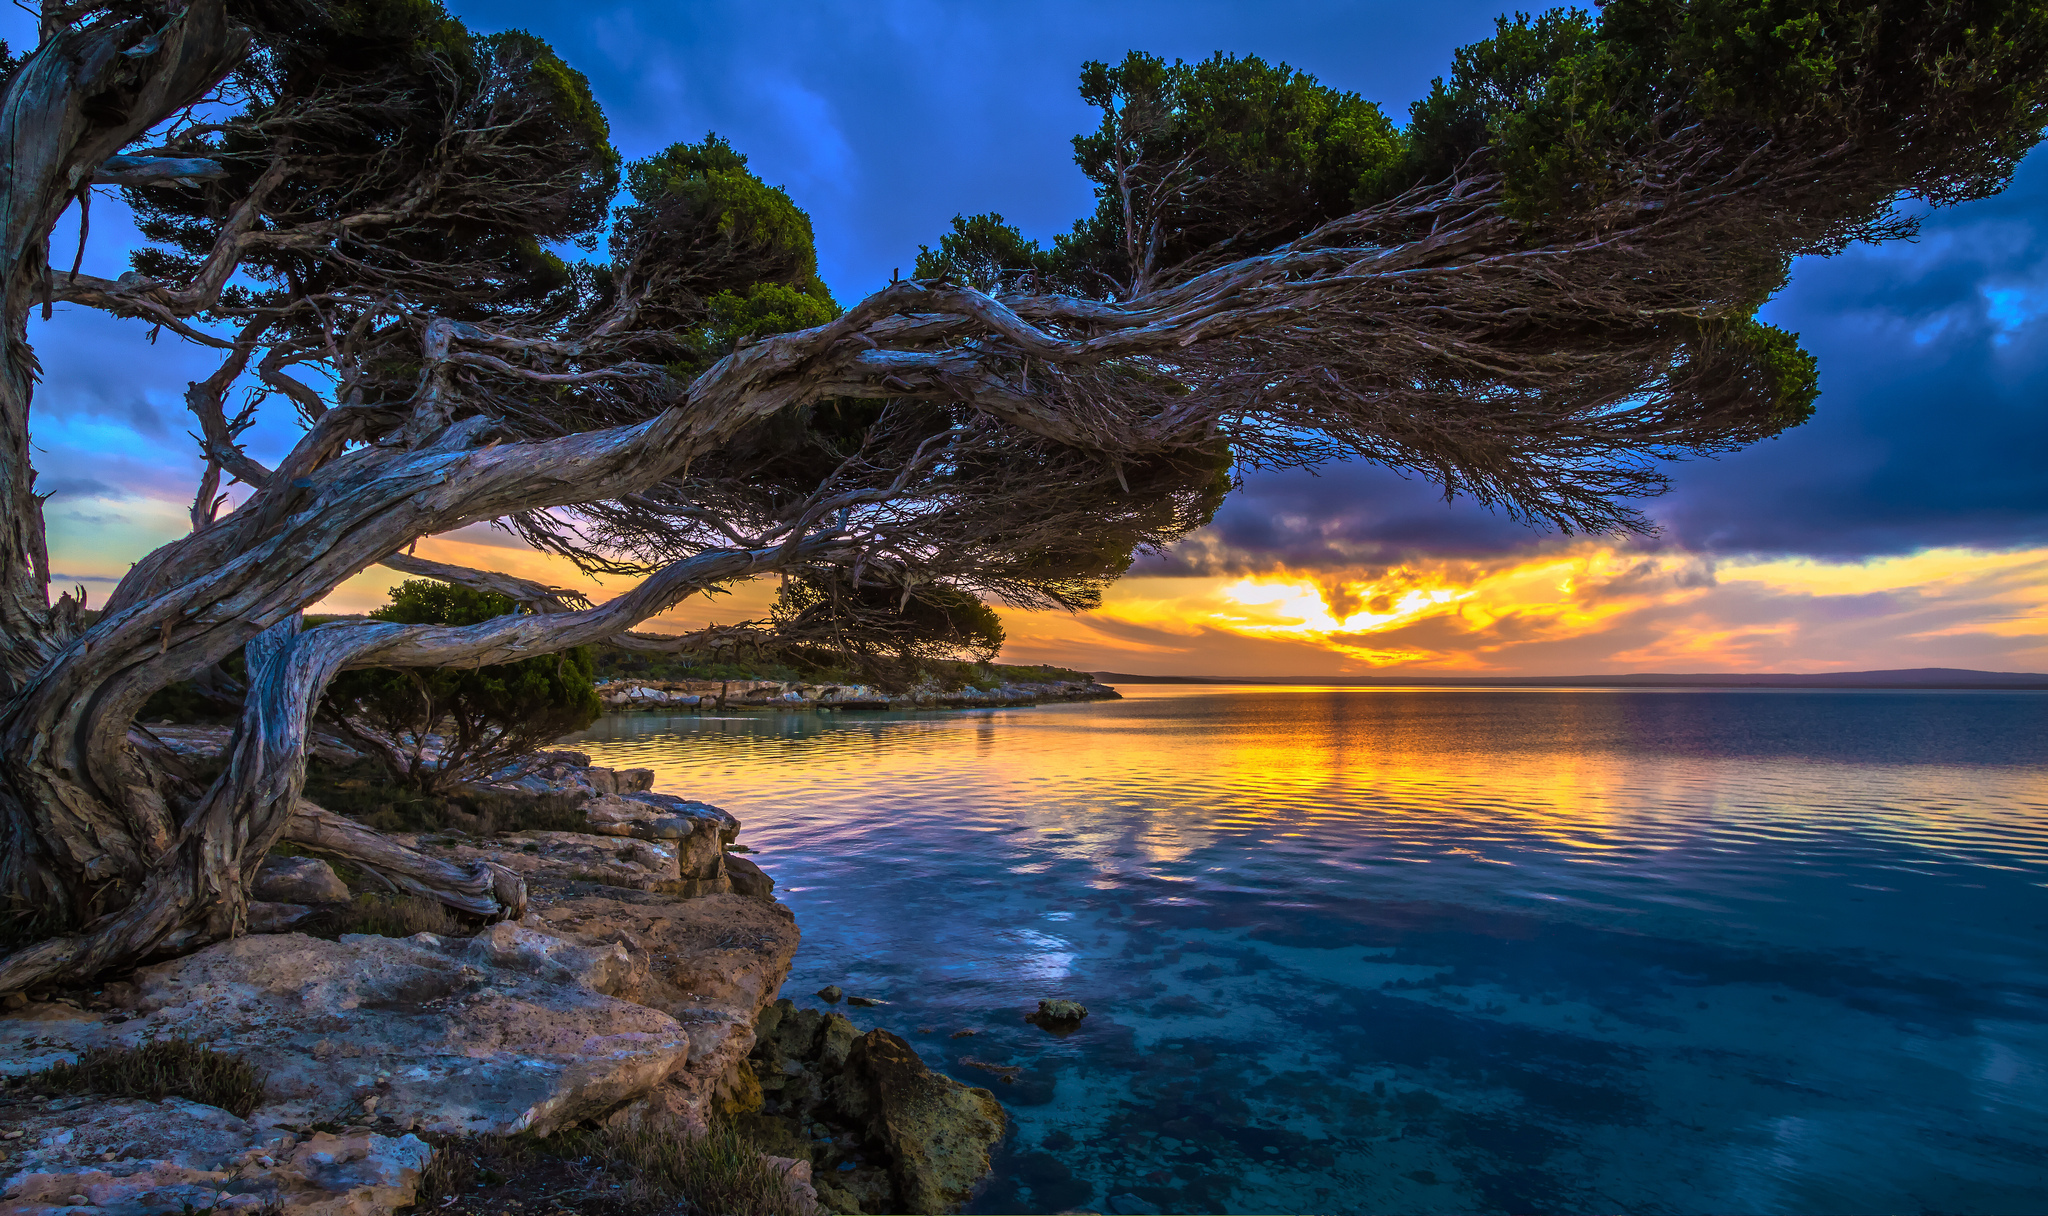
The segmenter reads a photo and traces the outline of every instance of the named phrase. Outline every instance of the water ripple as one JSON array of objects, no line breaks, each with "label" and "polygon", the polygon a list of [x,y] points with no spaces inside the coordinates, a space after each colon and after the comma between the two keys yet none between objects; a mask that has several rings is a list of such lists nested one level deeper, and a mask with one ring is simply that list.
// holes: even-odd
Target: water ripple
[{"label": "water ripple", "polygon": [[[790,992],[835,982],[894,1002],[858,1016],[914,1038],[936,1068],[954,1061],[917,1026],[982,1028],[975,1054],[1026,1066],[1016,1084],[997,1086],[1019,1129],[977,1211],[1093,1210],[1126,1193],[1166,1210],[2002,1211],[2035,1207],[2048,1179],[2048,1037],[2048,694],[1139,688],[1123,703],[947,713],[607,718],[578,743],[605,764],[656,769],[658,789],[713,801],[737,813],[806,932]],[[1017,1019],[1039,996],[1073,995],[1097,1010],[1080,1035],[1053,1041]]]}]

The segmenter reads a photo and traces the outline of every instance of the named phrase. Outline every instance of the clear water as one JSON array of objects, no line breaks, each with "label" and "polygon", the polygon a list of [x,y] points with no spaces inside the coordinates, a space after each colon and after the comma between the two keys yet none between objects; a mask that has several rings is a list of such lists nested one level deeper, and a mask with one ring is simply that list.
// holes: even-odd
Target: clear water
[{"label": "clear water", "polygon": [[[609,717],[580,742],[605,764],[656,768],[659,788],[726,806],[798,915],[805,941],[785,993],[808,1005],[826,982],[891,1002],[850,1016],[909,1038],[933,1066],[997,1092],[1014,1118],[993,1179],[971,1212],[2036,1212],[2048,1210],[2048,693],[1130,688],[1122,702],[970,712]],[[1020,1020],[1040,997],[1077,998],[1094,1012],[1063,1039]],[[1008,1084],[963,1057],[1023,1068]]]}]

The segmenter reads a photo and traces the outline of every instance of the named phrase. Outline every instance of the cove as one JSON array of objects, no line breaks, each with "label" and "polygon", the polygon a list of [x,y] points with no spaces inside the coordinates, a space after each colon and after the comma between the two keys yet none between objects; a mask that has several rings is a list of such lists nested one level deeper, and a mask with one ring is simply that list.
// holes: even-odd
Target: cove
[{"label": "cove", "polygon": [[[972,1211],[1296,1211],[1993,1212],[2039,1209],[2048,1178],[2048,695],[2022,692],[1292,689],[1132,686],[1123,702],[944,712],[613,715],[570,742],[605,766],[654,768],[657,790],[712,802],[736,814],[805,936],[784,994],[807,1006],[826,983],[888,1004],[844,1009],[859,1027],[900,1033],[936,1068],[997,1093],[1014,1129]],[[1093,1014],[1062,1038],[1021,1020],[1045,996],[1079,999]],[[1012,1081],[967,1060],[1021,1069]]]}]

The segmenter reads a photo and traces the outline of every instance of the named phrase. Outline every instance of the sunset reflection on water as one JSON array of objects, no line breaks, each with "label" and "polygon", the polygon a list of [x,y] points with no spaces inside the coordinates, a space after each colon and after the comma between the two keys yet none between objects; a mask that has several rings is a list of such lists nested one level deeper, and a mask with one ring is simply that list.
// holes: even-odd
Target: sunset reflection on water
[{"label": "sunset reflection on water", "polygon": [[[786,993],[801,1000],[828,981],[893,1002],[856,1018],[903,1034],[970,1085],[989,1077],[957,1066],[942,1033],[980,1027],[975,1054],[1027,1067],[1000,1092],[1018,1131],[977,1211],[1099,1209],[1120,1193],[1169,1210],[1896,1210],[1996,1210],[2040,1189],[2048,1131],[2039,1079],[2048,1076],[2048,698],[2037,694],[1424,690],[1132,686],[1123,702],[1000,711],[607,718],[582,743],[602,764],[655,767],[658,788],[726,806],[798,915],[806,941]],[[1050,995],[1073,996],[1097,1011],[1082,1034],[1051,1041],[1017,1016]]]}]

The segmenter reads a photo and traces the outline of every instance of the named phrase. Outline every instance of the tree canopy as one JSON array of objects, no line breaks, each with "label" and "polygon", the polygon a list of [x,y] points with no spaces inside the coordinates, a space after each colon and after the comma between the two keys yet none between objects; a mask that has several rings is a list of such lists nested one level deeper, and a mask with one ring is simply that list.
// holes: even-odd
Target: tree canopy
[{"label": "tree canopy", "polygon": [[[888,606],[974,648],[993,644],[978,601],[1085,608],[1133,559],[1207,522],[1242,470],[1364,459],[1409,471],[1526,519],[1574,531],[1642,526],[1630,499],[1662,488],[1660,461],[1754,443],[1808,417],[1818,389],[1814,360],[1756,315],[1797,257],[1909,234],[1908,197],[1943,205],[2000,189],[2048,119],[2048,14],[2040,0],[1614,0],[1599,11],[1507,17],[1397,123],[1366,101],[1249,54],[1175,64],[1140,53],[1082,68],[1081,90],[1101,119],[1073,145],[1096,205],[1045,247],[990,214],[959,218],[904,278],[842,308],[820,282],[810,218],[715,134],[624,164],[586,80],[531,33],[475,34],[430,0],[87,0],[45,7],[39,42],[7,76],[0,250],[0,480],[12,527],[0,534],[0,900],[48,911],[55,935],[0,959],[0,992],[234,931],[254,864],[301,813],[305,721],[335,675],[355,668],[438,669],[527,661],[601,641],[662,647],[629,631],[694,593],[770,573],[798,588],[769,628],[803,629]],[[144,557],[89,622],[71,595],[54,602],[27,434],[36,376],[28,318],[57,301],[108,311],[218,353],[218,370],[187,393],[206,461],[188,535]],[[127,728],[149,695],[246,647],[249,691],[223,773],[203,780]],[[603,605],[530,580],[412,557],[419,538],[489,520],[590,570],[641,580]],[[486,620],[298,622],[303,610],[373,563],[516,603]],[[94,182],[124,190],[151,243],[127,269],[49,266],[50,232]],[[239,445],[260,409],[295,410],[304,436],[274,468]],[[517,907],[504,875],[454,879],[419,862],[459,907]],[[224,513],[224,477],[253,491]]]}]

